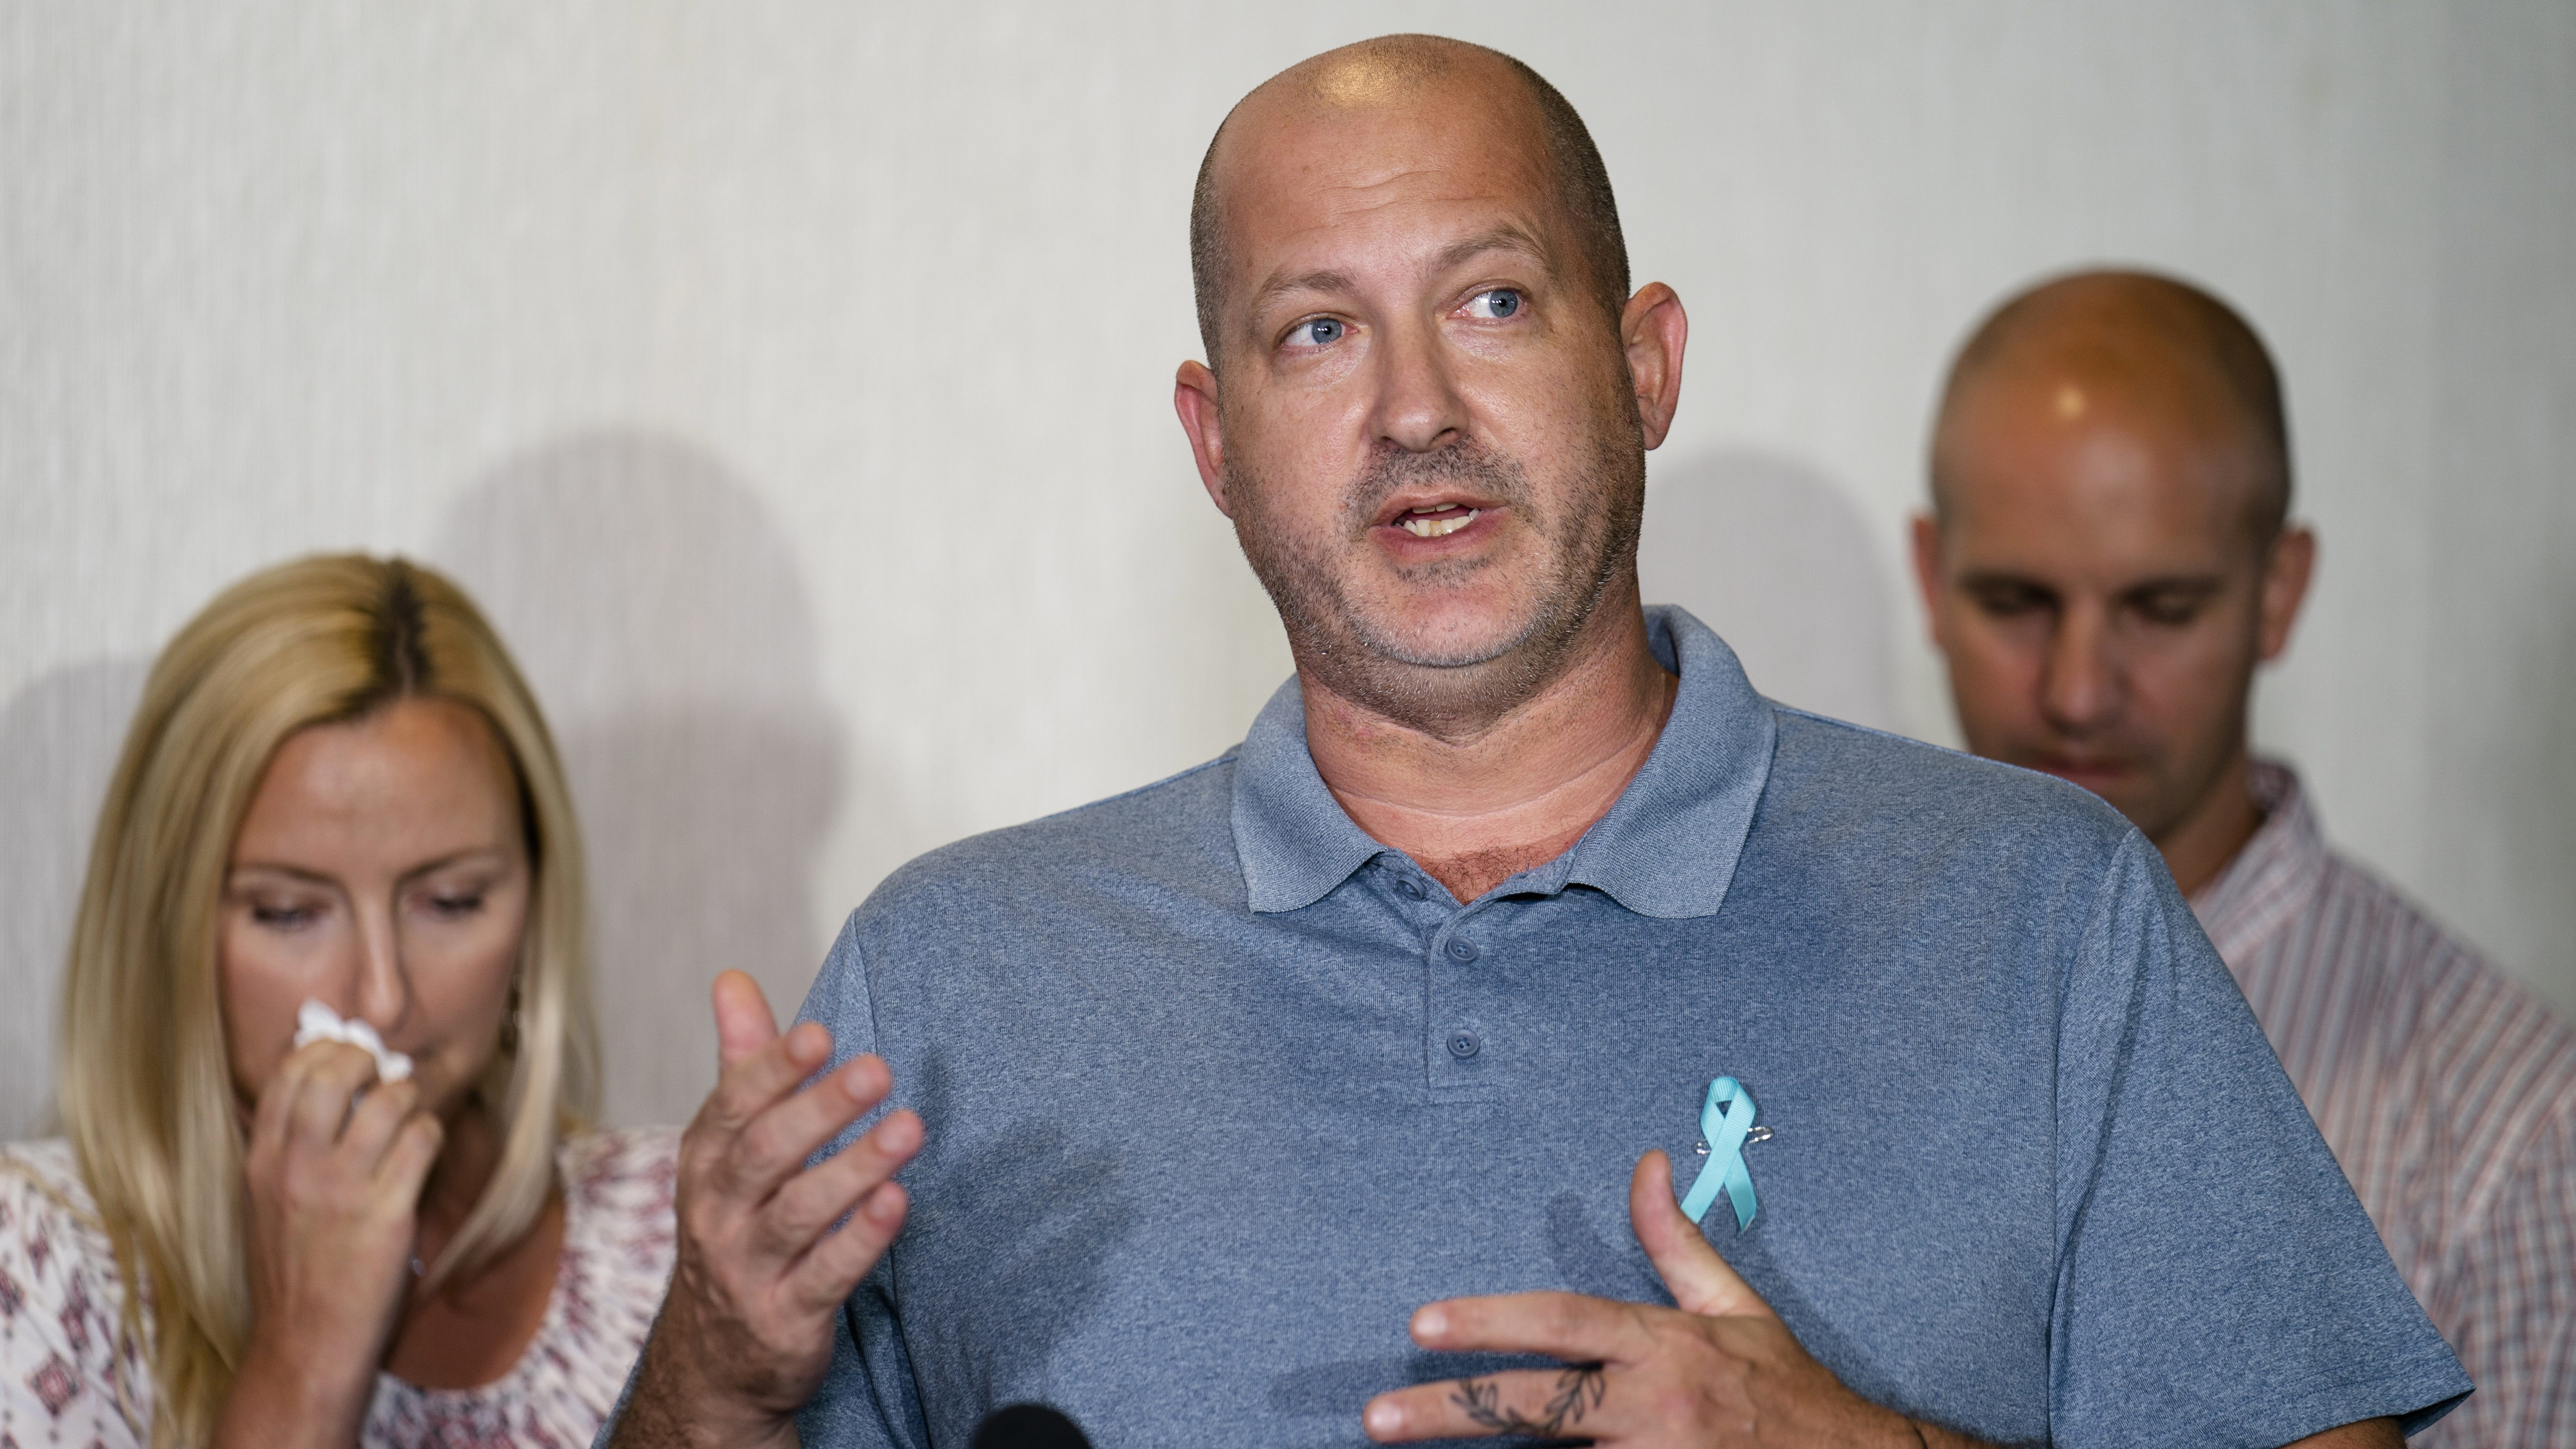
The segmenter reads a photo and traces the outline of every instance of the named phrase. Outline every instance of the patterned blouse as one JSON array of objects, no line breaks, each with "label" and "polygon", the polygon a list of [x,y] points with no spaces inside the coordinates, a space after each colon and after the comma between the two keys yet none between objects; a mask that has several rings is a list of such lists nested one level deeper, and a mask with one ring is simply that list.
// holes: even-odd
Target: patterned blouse
[{"label": "patterned blouse", "polygon": [[[380,1372],[361,1438],[364,1449],[578,1449],[588,1444],[619,1393],[662,1297],[673,1264],[673,1192],[677,1131],[661,1128],[588,1133],[570,1139],[558,1151],[566,1207],[561,1261],[542,1324],[514,1367],[496,1382],[466,1390],[426,1390]],[[66,1141],[0,1144],[0,1449],[140,1449],[149,1443],[153,1392],[149,1351],[121,1325],[124,1291],[107,1237]]]}]

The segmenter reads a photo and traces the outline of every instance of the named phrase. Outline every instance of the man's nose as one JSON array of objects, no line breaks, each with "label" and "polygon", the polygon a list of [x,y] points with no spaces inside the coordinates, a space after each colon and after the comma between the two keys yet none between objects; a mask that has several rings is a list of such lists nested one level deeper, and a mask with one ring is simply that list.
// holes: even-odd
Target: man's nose
[{"label": "man's nose", "polygon": [[1424,321],[1387,328],[1375,353],[1378,393],[1371,423],[1374,436],[1409,452],[1428,452],[1457,441],[1467,431],[1467,412],[1450,367],[1450,360],[1435,327]]},{"label": "man's nose", "polygon": [[2105,610],[2080,601],[2063,608],[2052,633],[2040,683],[2042,712],[2052,726],[2069,734],[2083,734],[2099,728],[2115,717],[2120,705],[2121,687]]}]

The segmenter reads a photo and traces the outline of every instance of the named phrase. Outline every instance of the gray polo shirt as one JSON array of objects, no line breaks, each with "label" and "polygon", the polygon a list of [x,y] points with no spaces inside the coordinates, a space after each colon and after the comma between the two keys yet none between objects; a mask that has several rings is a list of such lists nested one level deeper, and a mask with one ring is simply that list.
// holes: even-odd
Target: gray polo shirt
[{"label": "gray polo shirt", "polygon": [[[1617,806],[1568,852],[1465,905],[1347,818],[1311,764],[1294,680],[1277,692],[1238,751],[1155,786],[931,853],[894,874],[850,919],[804,1007],[848,1053],[878,1051],[928,1126],[905,1231],[847,1308],[831,1377],[802,1420],[807,1445],[961,1446],[985,1409],[1030,1398],[1066,1408],[1102,1448],[1361,1445],[1360,1408],[1376,1392],[1495,1365],[1413,1349],[1406,1320],[1431,1299],[1545,1288],[1669,1304],[1625,1215],[1628,1170],[1648,1148],[1673,1155],[1678,1193],[1711,1161],[1741,1161],[1753,1192],[1749,1226],[1721,1192],[1702,1229],[1816,1357],[1865,1397],[2002,1443],[2273,1446],[2368,1415],[2431,1417],[2470,1386],[2399,1280],[2230,979],[2150,846],[2111,809],[2065,783],[1776,707],[1754,693],[1728,647],[1682,611],[1650,612],[1652,647],[1682,681],[1667,730]],[[1702,1156],[1702,1109],[1717,1076],[1740,1082],[1769,1136]]]}]

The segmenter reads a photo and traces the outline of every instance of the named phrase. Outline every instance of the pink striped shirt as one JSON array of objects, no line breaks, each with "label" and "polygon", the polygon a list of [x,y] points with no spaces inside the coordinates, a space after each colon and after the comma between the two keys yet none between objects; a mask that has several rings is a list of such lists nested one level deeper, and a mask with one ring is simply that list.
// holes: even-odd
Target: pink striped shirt
[{"label": "pink striped shirt", "polygon": [[2278,765],[2257,764],[2252,789],[2267,819],[2223,873],[2193,896],[2194,911],[2230,968],[2403,1275],[2478,1387],[2467,1403],[2414,1442],[2421,1446],[2553,1449],[2576,1447],[2576,1030],[2373,877],[2328,850],[2294,774]]}]

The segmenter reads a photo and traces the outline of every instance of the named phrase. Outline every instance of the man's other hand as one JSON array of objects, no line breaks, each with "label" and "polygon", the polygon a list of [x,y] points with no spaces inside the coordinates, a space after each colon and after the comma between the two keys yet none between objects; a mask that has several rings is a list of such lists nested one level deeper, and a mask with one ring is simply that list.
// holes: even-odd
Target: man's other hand
[{"label": "man's other hand", "polygon": [[808,1169],[807,1159],[886,1097],[893,1083],[883,1060],[865,1055],[798,1089],[831,1055],[831,1033],[811,1021],[780,1034],[758,985],[739,971],[719,975],[712,990],[722,1063],[719,1082],[683,1135],[676,1168],[676,1267],[663,1308],[645,1347],[635,1391],[611,1443],[621,1449],[793,1445],[795,1414],[822,1381],[833,1349],[835,1314],[896,1236],[907,1211],[907,1197],[891,1177],[922,1145],[923,1123],[911,1111],[891,1111],[853,1146]]},{"label": "man's other hand", "polygon": [[[1804,1350],[1765,1302],[1717,1254],[1671,1196],[1669,1159],[1657,1150],[1643,1156],[1631,1176],[1632,1227],[1678,1306],[1672,1309],[1549,1291],[1427,1304],[1412,1320],[1411,1335],[1420,1346],[1437,1351],[1545,1354],[1567,1362],[1559,1369],[1514,1371],[1420,1386],[1377,1397],[1365,1409],[1364,1424],[1371,1439],[1390,1442],[1512,1434],[1586,1440],[1607,1449],[1745,1449],[1755,1446],[1891,1446],[1895,1449],[1978,1449],[1982,1441],[1878,1407],[1857,1396]],[[2396,1421],[2380,1418],[2351,1423],[2299,1441],[2289,1449],[2403,1449]]]},{"label": "man's other hand", "polygon": [[1806,1352],[1763,1300],[1724,1262],[1672,1198],[1666,1155],[1647,1152],[1632,1174],[1630,1205],[1634,1231],[1679,1307],[1673,1309],[1551,1291],[1443,1301],[1419,1309],[1410,1326],[1414,1342],[1432,1351],[1540,1353],[1568,1361],[1560,1369],[1515,1371],[1420,1386],[1378,1397],[1366,1407],[1364,1423],[1371,1438],[1383,1442],[1510,1434],[1588,1440],[1603,1446],[1887,1445],[1915,1449],[1971,1443],[1862,1400]]}]

